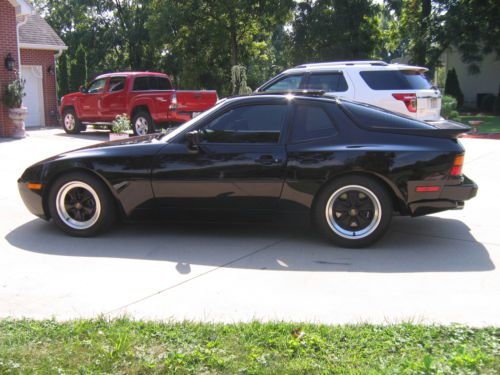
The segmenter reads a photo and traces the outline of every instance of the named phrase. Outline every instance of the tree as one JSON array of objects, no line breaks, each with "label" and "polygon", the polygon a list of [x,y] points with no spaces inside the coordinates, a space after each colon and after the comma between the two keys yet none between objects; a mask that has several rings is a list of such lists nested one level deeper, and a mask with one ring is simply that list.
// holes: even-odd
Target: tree
[{"label": "tree", "polygon": [[58,93],[59,97],[61,97],[69,92],[69,79],[68,72],[67,53],[65,52],[58,58],[57,69],[57,75]]},{"label": "tree", "polygon": [[379,8],[373,4],[371,0],[354,0],[349,2],[341,0],[320,0],[310,1],[298,3],[294,21],[292,35],[294,46],[294,60],[296,64],[305,62],[360,59],[377,58],[382,43],[378,14]]},{"label": "tree", "polygon": [[252,89],[247,86],[247,82],[246,67],[240,65],[232,66],[231,73],[232,95],[247,95],[252,93]]},{"label": "tree", "polygon": [[457,74],[454,68],[448,71],[445,86],[445,94],[453,97],[457,100],[457,104],[458,108],[462,108],[464,100],[464,96],[460,87]]},{"label": "tree", "polygon": [[70,62],[70,69],[69,67],[70,75],[70,91],[77,91],[81,85],[85,85],[87,82],[87,62],[86,53],[83,47],[79,46],[76,52],[75,58]]}]

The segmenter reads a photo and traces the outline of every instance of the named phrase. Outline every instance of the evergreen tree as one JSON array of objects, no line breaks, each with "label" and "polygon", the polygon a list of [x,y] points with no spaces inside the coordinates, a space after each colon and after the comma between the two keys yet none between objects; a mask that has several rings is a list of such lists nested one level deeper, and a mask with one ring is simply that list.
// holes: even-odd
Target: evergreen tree
[{"label": "evergreen tree", "polygon": [[80,85],[86,85],[87,79],[87,70],[86,53],[83,47],[80,45],[76,51],[75,58],[71,61],[70,68],[70,75],[69,79],[70,85],[70,90],[73,92],[78,91]]},{"label": "evergreen tree", "polygon": [[68,74],[67,53],[65,52],[58,58],[57,73],[58,93],[59,97],[66,95],[69,91],[69,78]]},{"label": "evergreen tree", "polygon": [[445,95],[449,95],[453,97],[457,100],[459,110],[463,106],[464,96],[461,90],[457,75],[454,68],[448,71],[445,86]]}]

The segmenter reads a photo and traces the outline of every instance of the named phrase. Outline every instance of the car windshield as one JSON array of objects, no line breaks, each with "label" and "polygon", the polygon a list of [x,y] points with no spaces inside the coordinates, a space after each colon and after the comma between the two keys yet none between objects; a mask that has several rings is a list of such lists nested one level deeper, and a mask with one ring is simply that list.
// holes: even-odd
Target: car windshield
[{"label": "car windshield", "polygon": [[161,141],[168,142],[179,134],[182,133],[191,127],[200,120],[204,118],[212,113],[223,105],[227,101],[224,99],[222,99],[213,107],[194,118],[185,123],[169,132],[168,132],[161,137]]}]

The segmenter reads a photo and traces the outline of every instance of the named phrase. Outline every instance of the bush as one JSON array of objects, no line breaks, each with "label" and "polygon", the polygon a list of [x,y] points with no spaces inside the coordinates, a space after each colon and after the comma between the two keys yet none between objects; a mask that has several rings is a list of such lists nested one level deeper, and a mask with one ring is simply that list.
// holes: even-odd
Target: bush
[{"label": "bush", "polygon": [[454,97],[447,95],[446,95],[442,97],[441,108],[441,116],[442,116],[447,119],[454,119],[458,118],[459,115],[457,111],[457,101]]},{"label": "bush", "polygon": [[131,123],[127,115],[128,114],[124,114],[116,116],[116,117],[112,124],[112,131],[115,133],[127,133],[131,128]]},{"label": "bush", "polygon": [[464,100],[464,96],[461,90],[457,75],[454,68],[448,71],[445,86],[445,94],[454,97],[457,101],[458,108],[462,108]]},{"label": "bush", "polygon": [[22,108],[22,103],[23,97],[26,96],[25,91],[25,83],[27,82],[19,77],[8,85],[6,89],[3,97],[3,101],[5,105],[9,108]]}]

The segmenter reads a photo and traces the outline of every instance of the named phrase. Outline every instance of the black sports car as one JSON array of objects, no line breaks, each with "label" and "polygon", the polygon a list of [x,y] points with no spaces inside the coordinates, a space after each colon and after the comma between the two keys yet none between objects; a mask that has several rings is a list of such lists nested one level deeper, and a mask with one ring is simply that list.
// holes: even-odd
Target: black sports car
[{"label": "black sports car", "polygon": [[476,196],[477,186],[461,172],[465,150],[455,138],[470,128],[461,124],[450,122],[430,124],[404,117],[370,106],[309,93],[292,95],[270,94],[231,98],[222,101],[213,108],[169,133],[132,138],[128,140],[103,143],[55,156],[29,167],[18,181],[21,195],[29,211],[42,218],[51,219],[66,233],[77,236],[91,236],[109,227],[117,216],[129,218],[148,209],[163,212],[180,209],[276,210],[309,212],[316,226],[336,244],[353,247],[365,246],[380,238],[389,226],[393,213],[415,216],[464,207],[464,201]]}]

